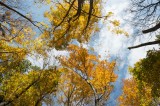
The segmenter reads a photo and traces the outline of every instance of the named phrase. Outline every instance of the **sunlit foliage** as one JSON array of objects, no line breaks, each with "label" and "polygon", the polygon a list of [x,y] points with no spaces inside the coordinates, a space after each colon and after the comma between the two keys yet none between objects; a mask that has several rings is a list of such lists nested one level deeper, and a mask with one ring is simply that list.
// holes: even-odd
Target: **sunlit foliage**
[{"label": "sunlit foliage", "polygon": [[143,87],[140,85],[139,84],[134,78],[129,78],[131,79],[127,79],[123,81],[124,87],[123,85],[122,94],[118,99],[119,101],[120,106],[147,106],[151,103],[152,99],[151,92],[151,88],[146,85],[143,86]]},{"label": "sunlit foliage", "polygon": [[[117,76],[114,73],[115,65],[115,61],[109,62],[106,60],[100,60],[99,57],[92,54],[88,53],[87,49],[83,48],[84,47],[79,47],[75,45],[71,45],[68,47],[68,51],[70,51],[70,54],[69,58],[65,57],[61,57],[60,60],[62,64],[63,67],[64,65],[64,71],[67,72],[66,74],[62,75],[62,84],[59,86],[63,86],[60,89],[61,93],[63,90],[63,93],[65,96],[60,97],[60,102],[65,104],[66,103],[73,104],[71,105],[77,104],[81,103],[79,104],[95,104],[95,106],[103,105],[109,98],[109,96],[111,93],[113,89],[113,87],[112,83],[116,81]],[[69,93],[70,97],[67,96]]]}]

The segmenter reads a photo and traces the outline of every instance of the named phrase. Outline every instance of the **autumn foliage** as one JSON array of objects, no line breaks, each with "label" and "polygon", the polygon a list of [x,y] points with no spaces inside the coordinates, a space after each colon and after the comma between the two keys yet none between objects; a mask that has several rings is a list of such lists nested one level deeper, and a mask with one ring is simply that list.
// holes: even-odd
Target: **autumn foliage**
[{"label": "autumn foliage", "polygon": [[[109,98],[109,96],[111,93],[113,89],[113,87],[112,83],[116,81],[117,76],[114,74],[115,66],[115,61],[109,62],[106,60],[102,60],[98,59],[101,57],[98,57],[92,54],[89,54],[87,49],[86,49],[82,47],[83,46],[79,47],[75,45],[71,45],[68,47],[68,51],[70,52],[69,58],[65,57],[61,57],[60,60],[61,63],[64,68],[65,72],[68,72],[64,75],[61,76],[65,78],[61,78],[64,80],[63,83],[67,83],[67,85],[63,84],[61,84],[62,86],[61,90],[62,90],[64,94],[69,93],[70,97],[63,97],[65,96],[59,97],[69,101],[65,101],[64,103],[72,104],[73,105],[77,103],[80,104],[95,104],[95,106],[103,105]],[[61,101],[63,104],[62,100]]]},{"label": "autumn foliage", "polygon": [[[30,0],[32,4],[38,7],[51,7],[43,13],[44,16],[42,22],[38,22],[39,17],[34,17],[37,15],[30,12],[34,9],[29,10],[26,6],[31,3],[26,0],[7,0],[1,0],[0,3],[0,106],[41,106],[46,105],[55,106],[59,105],[66,106],[103,106],[112,98],[110,98],[114,91],[116,80],[117,82],[118,76],[114,73],[119,67],[116,60],[112,56],[104,57],[94,51],[94,47],[84,46],[89,44],[89,42],[92,37],[100,32],[100,26],[106,25],[108,29],[105,29],[116,35],[122,34],[128,36],[128,33],[121,28],[121,24],[119,20],[110,18],[115,14],[110,11],[104,14],[102,7],[103,1],[101,0]],[[117,101],[120,106],[145,106],[155,104],[155,99],[159,102],[160,91],[159,68],[160,70],[159,52],[158,50],[148,51],[147,57],[136,63],[134,67],[129,69],[133,77],[130,79],[126,79],[123,81],[122,94]],[[65,54],[59,55],[62,51],[67,53]],[[39,12],[37,7],[37,13]]]}]

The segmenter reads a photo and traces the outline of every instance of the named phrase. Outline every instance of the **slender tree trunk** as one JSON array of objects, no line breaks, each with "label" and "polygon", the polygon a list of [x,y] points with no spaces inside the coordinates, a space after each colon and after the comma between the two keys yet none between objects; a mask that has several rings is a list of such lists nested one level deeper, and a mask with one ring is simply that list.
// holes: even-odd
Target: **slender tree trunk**
[{"label": "slender tree trunk", "polygon": [[70,106],[70,97],[68,97],[67,102],[67,106]]},{"label": "slender tree trunk", "polygon": [[98,106],[97,103],[96,99],[95,102],[95,106]]},{"label": "slender tree trunk", "polygon": [[99,106],[99,99],[95,99],[95,106]]}]

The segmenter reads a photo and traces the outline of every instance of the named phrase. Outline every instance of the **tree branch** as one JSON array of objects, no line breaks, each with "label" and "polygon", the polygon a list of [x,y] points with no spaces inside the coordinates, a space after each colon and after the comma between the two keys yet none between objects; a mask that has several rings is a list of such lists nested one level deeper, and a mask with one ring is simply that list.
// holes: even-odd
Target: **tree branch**
[{"label": "tree branch", "polygon": [[27,20],[33,25],[35,26],[42,32],[40,28],[39,29],[39,25],[38,27],[34,22],[36,21],[33,21],[29,18],[24,15],[16,10],[10,7],[6,4],[0,1],[0,5],[5,7],[10,10],[13,11],[19,15]]},{"label": "tree branch", "polygon": [[[105,18],[109,16],[105,15],[107,16],[99,16],[92,13],[91,15],[94,17],[99,18]],[[84,13],[89,15],[90,14],[81,8],[81,11]],[[78,11],[78,7],[77,6],[73,6],[73,10],[74,9]],[[71,3],[67,2],[65,2],[69,4]]]},{"label": "tree branch", "polygon": [[130,47],[127,48],[130,50],[136,48],[142,47],[145,46],[157,44],[160,44],[160,40],[157,40],[155,41],[143,43],[142,44]]},{"label": "tree branch", "polygon": [[76,0],[74,0],[71,4],[68,10],[62,20],[58,25],[54,27],[53,32],[55,31],[57,27],[58,27],[64,22],[66,18],[69,14],[71,10],[71,9],[73,6]]},{"label": "tree branch", "polygon": [[90,0],[90,5],[88,18],[87,23],[85,29],[88,27],[91,17],[93,8],[93,0]]},{"label": "tree branch", "polygon": [[153,32],[159,29],[160,27],[160,21],[158,24],[153,27],[142,31],[142,33],[147,34],[145,33]]}]

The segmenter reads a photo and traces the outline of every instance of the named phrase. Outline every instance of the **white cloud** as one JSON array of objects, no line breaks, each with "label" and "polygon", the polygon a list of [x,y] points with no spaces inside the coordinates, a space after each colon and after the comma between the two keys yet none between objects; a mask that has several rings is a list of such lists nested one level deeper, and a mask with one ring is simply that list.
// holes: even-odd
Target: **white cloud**
[{"label": "white cloud", "polygon": [[[98,53],[102,55],[103,56],[101,57],[106,56],[106,52],[110,52],[108,53],[115,56],[118,55],[125,55],[126,51],[125,49],[126,49],[128,44],[125,43],[127,43],[129,39],[126,36],[122,35],[116,35],[111,32],[107,30],[107,25],[103,27],[100,32],[99,36],[98,45],[96,49]],[[127,0],[122,0],[120,3],[119,0],[111,0],[113,1],[109,1],[105,4],[102,5],[107,8],[104,8],[102,13],[105,14],[109,11],[112,11],[114,13],[114,17],[113,15],[112,19],[116,19],[120,20],[120,21],[123,25],[124,21],[123,19],[122,21],[122,16],[123,10],[127,7],[128,3]],[[126,30],[130,33],[132,33],[132,30],[129,24],[123,27],[125,31]],[[123,57],[125,56],[120,56]]]},{"label": "white cloud", "polygon": [[158,48],[158,46],[151,46],[143,47],[135,49],[129,51],[127,48],[130,46],[131,46],[139,44],[150,41],[152,41],[156,38],[155,37],[154,35],[151,39],[149,35],[147,35],[139,36],[135,38],[135,35],[131,36],[133,34],[134,30],[130,24],[125,20],[124,19],[131,17],[129,13],[128,15],[124,10],[128,8],[129,4],[129,1],[127,0],[120,0],[122,1],[116,0],[111,0],[104,4],[102,5],[106,8],[104,8],[102,13],[105,14],[109,11],[111,11],[115,14],[114,15],[112,18],[112,19],[116,19],[120,20],[121,24],[123,24],[122,28],[130,34],[130,36],[128,39],[126,36],[120,35],[116,35],[112,33],[107,30],[107,25],[104,26],[101,30],[99,34],[98,44],[97,45],[95,50],[101,55],[105,58],[106,55],[108,55],[107,53],[111,54],[109,55],[117,56],[121,59],[123,60],[124,57],[127,57],[128,59],[127,63],[128,62],[130,66],[132,66],[140,59],[144,58],[146,55],[146,51],[147,51],[153,48],[153,47]]}]

